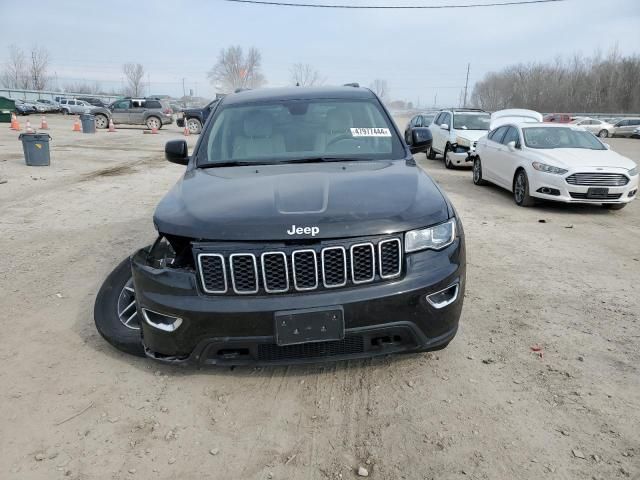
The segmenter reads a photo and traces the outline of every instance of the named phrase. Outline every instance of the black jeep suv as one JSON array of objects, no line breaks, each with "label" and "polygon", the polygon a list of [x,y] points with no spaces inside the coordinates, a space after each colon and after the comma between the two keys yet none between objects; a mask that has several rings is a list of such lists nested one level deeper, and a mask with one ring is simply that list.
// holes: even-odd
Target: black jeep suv
[{"label": "black jeep suv", "polygon": [[169,363],[222,364],[270,364],[356,358],[392,353],[442,349],[456,336],[465,288],[465,252],[463,228],[453,206],[432,179],[414,161],[411,153],[428,149],[432,140],[428,129],[414,128],[409,148],[380,100],[368,89],[347,86],[330,88],[300,88],[251,90],[229,95],[216,104],[191,157],[183,140],[168,141],[164,151],[168,161],[186,165],[186,172],[157,207],[153,221],[160,236],[152,246],[139,250],[107,279],[98,296],[95,309],[97,327],[106,339],[119,348]]}]

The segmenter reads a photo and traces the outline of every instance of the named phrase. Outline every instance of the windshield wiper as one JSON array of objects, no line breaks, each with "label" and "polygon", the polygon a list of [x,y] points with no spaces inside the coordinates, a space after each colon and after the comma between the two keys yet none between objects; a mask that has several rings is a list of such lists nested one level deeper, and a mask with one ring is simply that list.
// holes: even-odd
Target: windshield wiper
[{"label": "windshield wiper", "polygon": [[219,167],[238,166],[248,166],[261,165],[265,165],[265,163],[261,163],[244,161],[227,161],[223,162],[216,162],[206,163],[198,165],[198,168],[215,168]]},{"label": "windshield wiper", "polygon": [[306,157],[302,158],[286,159],[280,160],[255,162],[249,161],[236,161],[214,162],[198,165],[198,168],[210,168],[234,166],[255,166],[274,165],[296,163],[312,163],[329,162],[350,161],[359,160],[355,158],[331,157]]},{"label": "windshield wiper", "polygon": [[350,161],[359,160],[355,158],[337,157],[303,157],[305,158],[286,159],[277,163],[310,163],[331,162]]}]

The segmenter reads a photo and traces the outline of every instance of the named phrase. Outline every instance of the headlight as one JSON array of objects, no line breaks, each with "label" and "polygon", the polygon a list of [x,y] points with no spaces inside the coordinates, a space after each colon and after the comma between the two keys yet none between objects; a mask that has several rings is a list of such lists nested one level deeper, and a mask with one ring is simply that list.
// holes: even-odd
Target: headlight
[{"label": "headlight", "polygon": [[470,139],[469,141],[468,139],[461,137],[457,137],[456,140],[457,145],[465,147],[470,147],[471,145]]},{"label": "headlight", "polygon": [[421,250],[428,249],[439,250],[451,244],[455,240],[456,232],[456,222],[454,218],[444,223],[429,228],[413,230],[406,233],[405,238],[405,252],[409,253]]},{"label": "headlight", "polygon": [[639,168],[635,167],[631,169],[628,171],[629,176],[634,176],[638,174],[638,169]]},{"label": "headlight", "polygon": [[556,167],[538,162],[533,162],[533,164],[532,165],[534,169],[547,173],[556,174],[560,174],[558,175],[564,174],[568,172],[568,170]]},{"label": "headlight", "polygon": [[172,246],[165,237],[159,237],[153,245],[149,253],[148,259],[151,265],[155,268],[164,268],[169,265],[172,265],[175,259],[176,254]]}]

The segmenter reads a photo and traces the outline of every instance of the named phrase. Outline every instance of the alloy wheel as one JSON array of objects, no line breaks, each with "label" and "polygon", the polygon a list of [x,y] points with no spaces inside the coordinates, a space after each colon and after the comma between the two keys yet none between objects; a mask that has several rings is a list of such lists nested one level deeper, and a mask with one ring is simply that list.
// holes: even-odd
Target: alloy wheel
[{"label": "alloy wheel", "polygon": [[516,180],[514,191],[516,201],[519,205],[524,200],[526,188],[526,181],[523,172],[520,172],[517,177]]},{"label": "alloy wheel", "polygon": [[480,162],[477,158],[474,162],[473,167],[473,176],[474,184],[478,182],[480,178]]},{"label": "alloy wheel", "polygon": [[131,278],[123,288],[119,296],[117,308],[118,310],[118,316],[122,324],[126,327],[133,330],[140,330],[140,323],[136,305],[135,291],[133,287],[133,281]]}]

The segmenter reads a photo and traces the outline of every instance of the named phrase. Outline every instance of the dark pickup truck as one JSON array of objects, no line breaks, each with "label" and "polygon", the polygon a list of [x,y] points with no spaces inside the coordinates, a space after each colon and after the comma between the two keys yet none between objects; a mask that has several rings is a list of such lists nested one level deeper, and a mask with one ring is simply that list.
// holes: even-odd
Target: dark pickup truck
[{"label": "dark pickup truck", "polygon": [[153,217],[158,236],[155,243],[134,253],[108,277],[97,296],[94,313],[98,330],[109,342],[123,350],[173,364],[217,365],[273,364],[359,358],[401,352],[419,352],[442,349],[455,337],[463,303],[466,267],[464,231],[456,211],[441,189],[412,158],[412,153],[423,152],[432,144],[428,128],[413,128],[409,146],[378,97],[366,88],[340,87],[268,89],[244,91],[227,96],[217,104],[190,156],[184,139],[167,142],[164,155],[171,162],[186,166],[184,175],[160,202]]},{"label": "dark pickup truck", "polygon": [[190,134],[200,134],[203,126],[209,116],[219,101],[219,97],[203,107],[183,109],[178,113],[176,123],[179,128],[184,128],[185,122]]}]

